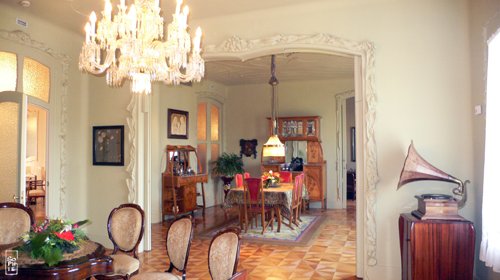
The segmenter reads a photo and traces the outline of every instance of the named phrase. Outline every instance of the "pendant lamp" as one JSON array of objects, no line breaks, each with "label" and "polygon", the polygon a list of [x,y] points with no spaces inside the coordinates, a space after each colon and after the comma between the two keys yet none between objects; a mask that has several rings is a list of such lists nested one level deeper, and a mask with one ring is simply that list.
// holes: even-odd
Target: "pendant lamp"
[{"label": "pendant lamp", "polygon": [[271,60],[271,77],[269,83],[272,87],[272,100],[271,104],[272,116],[272,134],[268,140],[263,146],[263,151],[262,153],[263,157],[285,157],[285,149],[284,145],[280,140],[278,136],[277,127],[276,113],[277,99],[277,89],[278,81],[275,75],[275,55],[272,55]]}]

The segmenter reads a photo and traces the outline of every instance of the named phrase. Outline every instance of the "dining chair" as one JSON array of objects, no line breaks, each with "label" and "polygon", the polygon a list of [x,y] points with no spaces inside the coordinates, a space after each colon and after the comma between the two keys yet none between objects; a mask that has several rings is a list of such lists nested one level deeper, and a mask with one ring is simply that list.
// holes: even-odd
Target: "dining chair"
[{"label": "dining chair", "polygon": [[113,272],[107,275],[98,275],[94,277],[97,279],[130,279],[131,276],[138,273],[140,265],[137,253],[138,246],[143,237],[144,227],[144,212],[140,206],[136,204],[123,204],[113,209],[109,215],[107,225],[108,235],[113,244],[114,249],[110,256],[113,260]]},{"label": "dining chair", "polygon": [[46,189],[45,186],[45,179],[42,178],[41,180],[37,179],[37,175],[36,177],[35,175],[34,180],[29,180],[25,183],[27,183],[27,199],[28,203],[30,203],[34,201],[35,205],[37,203],[37,199],[40,198],[42,199],[42,203],[45,204]]},{"label": "dining chair", "polygon": [[231,278],[227,279],[229,280],[246,280],[248,276],[248,272],[245,270],[235,273]]},{"label": "dining chair", "polygon": [[34,215],[33,211],[29,208],[20,203],[6,202],[4,203],[0,203],[0,250],[2,250],[13,247],[17,246],[19,242],[19,238],[26,232],[30,231],[35,222]]},{"label": "dining chair", "polygon": [[[182,280],[186,280],[186,269],[188,261],[190,248],[193,236],[194,227],[193,226],[193,221],[191,215],[181,216],[174,220],[167,231],[166,240],[166,245],[167,255],[170,261],[168,270],[164,272],[150,272],[140,273],[131,278],[135,280],[174,280],[172,279]],[[173,273],[173,268],[180,272],[182,276],[177,275]]]},{"label": "dining chair", "polygon": [[292,173],[289,171],[279,171],[280,182],[285,183],[291,183],[292,181]]},{"label": "dining chair", "polygon": [[230,227],[218,232],[212,239],[210,243],[208,255],[208,260],[209,272],[212,280],[227,280],[232,278],[236,273],[239,257],[241,240],[240,233],[240,229],[235,227]]},{"label": "dining chair", "polygon": [[270,224],[272,230],[273,229],[274,213],[274,206],[265,206],[265,196],[263,188],[263,183],[261,178],[246,178],[244,185],[244,211],[245,233],[248,230],[249,218],[257,222],[257,216],[260,215],[261,217],[262,233],[263,235],[266,229]]},{"label": "dining chair", "polygon": [[244,183],[243,184],[243,180],[249,178],[250,176],[251,175],[247,172],[245,172],[242,174],[240,173],[235,175],[235,179],[236,187],[243,187]]}]

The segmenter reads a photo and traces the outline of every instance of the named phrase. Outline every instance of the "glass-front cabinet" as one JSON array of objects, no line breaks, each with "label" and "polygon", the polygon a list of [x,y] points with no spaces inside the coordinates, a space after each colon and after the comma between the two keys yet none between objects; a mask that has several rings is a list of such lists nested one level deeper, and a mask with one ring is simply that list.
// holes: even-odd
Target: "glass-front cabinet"
[{"label": "glass-front cabinet", "polygon": [[[306,116],[302,117],[281,117],[277,119],[277,129],[279,138],[283,141],[297,140],[308,141],[319,141],[319,116]],[[269,118],[270,129],[272,135],[272,122]]]}]

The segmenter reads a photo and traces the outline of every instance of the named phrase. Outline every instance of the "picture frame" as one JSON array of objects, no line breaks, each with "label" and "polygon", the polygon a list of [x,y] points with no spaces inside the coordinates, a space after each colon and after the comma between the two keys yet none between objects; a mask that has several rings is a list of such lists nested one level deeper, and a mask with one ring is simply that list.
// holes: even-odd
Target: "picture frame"
[{"label": "picture frame", "polygon": [[256,158],[257,154],[256,148],[258,144],[258,143],[257,139],[248,140],[242,139],[240,139],[240,158],[242,158],[244,154],[247,157],[251,157],[253,154],[254,159]]},{"label": "picture frame", "polygon": [[189,125],[189,112],[180,110],[172,109],[168,109],[167,117],[168,121],[167,123],[168,125],[167,129],[168,133],[168,138],[175,139],[188,139]]},{"label": "picture frame", "polygon": [[93,161],[93,165],[124,166],[124,125],[114,125],[112,126],[94,126],[92,135],[93,143],[92,147],[93,155],[92,154]]},{"label": "picture frame", "polygon": [[356,131],[355,127],[351,127],[350,129],[351,137],[351,161],[354,162],[356,161]]}]

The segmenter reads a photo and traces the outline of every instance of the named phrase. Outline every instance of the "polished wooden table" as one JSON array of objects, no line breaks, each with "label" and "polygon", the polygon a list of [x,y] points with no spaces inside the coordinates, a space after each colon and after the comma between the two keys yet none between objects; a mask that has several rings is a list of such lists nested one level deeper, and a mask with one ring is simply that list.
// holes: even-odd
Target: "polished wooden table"
[{"label": "polished wooden table", "polygon": [[18,275],[6,275],[5,266],[5,255],[3,251],[0,260],[1,265],[0,274],[0,280],[7,279],[21,279],[25,280],[38,279],[42,280],[46,279],[77,280],[86,279],[96,275],[103,275],[111,273],[113,270],[112,258],[105,255],[105,249],[101,244],[90,241],[86,241],[81,245],[81,249],[76,251],[72,254],[66,255],[64,259],[58,265],[50,267],[46,265],[41,260],[33,260],[23,253],[19,252],[17,261],[18,267]]}]

